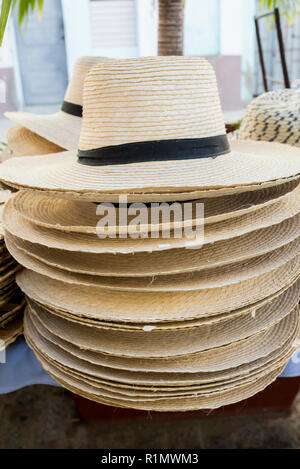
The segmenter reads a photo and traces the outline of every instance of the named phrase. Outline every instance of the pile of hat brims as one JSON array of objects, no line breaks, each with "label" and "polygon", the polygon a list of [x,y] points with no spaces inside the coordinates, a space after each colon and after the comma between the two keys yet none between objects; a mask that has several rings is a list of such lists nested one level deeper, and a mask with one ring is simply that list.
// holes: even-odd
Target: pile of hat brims
[{"label": "pile of hat brims", "polygon": [[[15,275],[19,268],[17,263],[7,250],[4,240],[4,232],[2,222],[0,222],[0,351],[4,350],[7,346],[15,341],[17,337],[23,333],[23,313],[25,302],[22,294],[15,281]],[[11,192],[7,190],[0,190],[0,220],[2,220],[2,215],[4,204],[11,196]]]},{"label": "pile of hat brims", "polygon": [[[300,272],[300,190],[296,180],[243,193],[234,193],[214,198],[197,200],[205,203],[205,234],[203,247],[198,239],[173,238],[167,239],[98,239],[96,226],[99,219],[94,203],[52,197],[37,191],[20,191],[6,205],[4,220],[8,250],[26,269],[18,275],[18,284],[28,297],[28,309],[25,319],[26,338],[44,367],[54,378],[69,389],[90,399],[110,405],[160,411],[175,411],[218,407],[247,398],[262,390],[278,376],[295,350],[299,328],[298,304],[300,293],[298,280]],[[192,217],[188,222],[193,226],[203,221]],[[170,226],[157,226],[158,230],[175,227],[171,219]],[[141,228],[146,232],[151,225]]]}]

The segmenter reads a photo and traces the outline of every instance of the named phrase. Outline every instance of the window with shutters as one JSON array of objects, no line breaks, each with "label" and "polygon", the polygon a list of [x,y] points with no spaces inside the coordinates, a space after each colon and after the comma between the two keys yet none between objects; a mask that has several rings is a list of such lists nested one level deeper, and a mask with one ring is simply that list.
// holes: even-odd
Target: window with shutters
[{"label": "window with shutters", "polygon": [[91,36],[92,34],[92,47],[97,49],[102,47],[133,46],[137,46],[137,28],[136,7],[135,0],[90,0]]}]

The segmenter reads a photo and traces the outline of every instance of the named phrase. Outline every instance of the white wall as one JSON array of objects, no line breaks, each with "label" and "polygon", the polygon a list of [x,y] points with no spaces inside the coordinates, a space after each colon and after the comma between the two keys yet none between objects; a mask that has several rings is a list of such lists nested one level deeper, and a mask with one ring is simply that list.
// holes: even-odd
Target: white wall
[{"label": "white wall", "polygon": [[220,0],[220,9],[221,13],[220,26],[220,34],[221,40],[220,55],[242,55],[243,45],[243,7],[245,3],[249,2],[249,0]]},{"label": "white wall", "polygon": [[96,55],[117,58],[123,58],[141,55],[156,55],[157,47],[157,21],[156,0],[136,0],[137,30],[137,45],[133,46],[125,46],[121,43],[113,47],[108,47],[94,48],[92,42],[89,0],[62,0],[65,29],[66,48],[67,52],[69,76],[72,72],[73,66],[78,57],[84,55]]}]

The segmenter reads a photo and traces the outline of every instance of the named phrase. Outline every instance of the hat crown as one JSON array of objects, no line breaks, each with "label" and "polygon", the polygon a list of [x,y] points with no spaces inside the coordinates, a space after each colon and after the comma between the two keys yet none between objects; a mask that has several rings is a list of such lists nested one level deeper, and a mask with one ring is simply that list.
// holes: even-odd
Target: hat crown
[{"label": "hat crown", "polygon": [[82,106],[83,102],[83,93],[84,81],[90,69],[94,66],[107,60],[111,61],[112,60],[107,58],[101,57],[97,57],[83,56],[78,59],[75,63],[72,76],[69,83],[66,91],[64,100],[70,103],[76,104]]},{"label": "hat crown", "polygon": [[89,150],[109,146],[137,142],[177,139],[200,138],[225,135],[225,128],[215,73],[211,65],[204,58],[174,57],[142,57],[144,58],[127,59],[106,62],[91,69],[85,81],[84,90],[84,99],[83,122],[79,146],[80,150]]}]

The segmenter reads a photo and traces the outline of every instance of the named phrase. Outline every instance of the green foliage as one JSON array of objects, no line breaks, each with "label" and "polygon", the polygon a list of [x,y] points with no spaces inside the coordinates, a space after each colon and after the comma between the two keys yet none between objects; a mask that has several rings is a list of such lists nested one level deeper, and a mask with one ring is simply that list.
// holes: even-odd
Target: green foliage
[{"label": "green foliage", "polygon": [[273,10],[277,7],[279,8],[281,13],[286,19],[287,25],[292,25],[295,21],[300,12],[300,0],[259,0],[260,9]]},{"label": "green foliage", "polygon": [[1,12],[0,17],[0,45],[2,45],[3,38],[5,31],[8,19],[10,13],[14,8],[18,7],[18,22],[20,27],[29,13],[34,11],[37,6],[39,17],[42,13],[43,4],[43,0],[2,0]]}]

